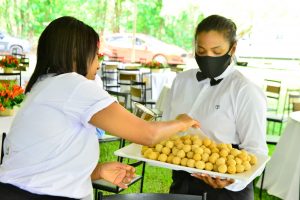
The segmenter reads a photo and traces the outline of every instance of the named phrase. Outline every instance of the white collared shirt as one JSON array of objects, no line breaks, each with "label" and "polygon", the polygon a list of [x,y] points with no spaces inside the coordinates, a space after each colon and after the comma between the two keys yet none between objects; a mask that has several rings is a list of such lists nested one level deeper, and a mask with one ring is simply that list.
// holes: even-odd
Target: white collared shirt
[{"label": "white collared shirt", "polygon": [[115,101],[96,81],[90,80],[76,73],[69,73],[56,76],[46,77],[35,84],[31,91],[27,96],[15,118],[10,131],[5,142],[5,154],[3,162],[0,168],[0,182],[9,183],[28,191],[38,194],[43,194],[81,199],[91,195],[92,187],[90,176],[98,162],[99,156],[99,145],[95,129],[89,122],[92,116],[99,111],[105,108]]},{"label": "white collared shirt", "polygon": [[[245,77],[231,65],[216,79],[224,78],[218,85],[210,86],[210,78],[199,82],[196,78],[197,69],[192,69],[178,74],[173,83],[170,93],[168,102],[170,102],[166,107],[163,116],[163,120],[174,119],[178,114],[186,113],[200,122],[201,128],[206,135],[218,143],[238,144],[240,149],[245,149],[249,152],[263,154],[267,155],[268,149],[266,143],[266,97],[261,89]],[[230,184],[226,188],[233,191],[239,191],[246,187],[247,183],[239,183]]]}]

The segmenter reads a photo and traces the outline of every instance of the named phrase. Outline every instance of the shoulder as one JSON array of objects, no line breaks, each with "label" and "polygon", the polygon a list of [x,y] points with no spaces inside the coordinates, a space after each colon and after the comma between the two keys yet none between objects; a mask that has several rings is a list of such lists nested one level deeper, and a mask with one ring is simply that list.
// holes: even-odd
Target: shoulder
[{"label": "shoulder", "polygon": [[253,82],[247,78],[240,72],[237,70],[235,70],[232,74],[231,76],[232,82],[233,85],[236,90],[235,92],[238,96],[248,98],[265,98],[265,95],[263,89],[258,85]]},{"label": "shoulder", "polygon": [[75,73],[65,73],[67,74],[63,74],[46,78],[43,80],[37,83],[33,89],[30,93],[41,96],[47,96],[52,95],[52,97],[57,96],[61,96],[65,98],[71,95],[75,92],[77,92],[81,91],[81,93],[87,93],[85,92],[93,93],[101,91],[102,87],[97,84],[96,81],[86,79],[85,77],[79,74]]},{"label": "shoulder", "polygon": [[174,81],[177,82],[192,80],[190,81],[196,81],[196,74],[198,70],[199,69],[191,69],[178,73]]}]

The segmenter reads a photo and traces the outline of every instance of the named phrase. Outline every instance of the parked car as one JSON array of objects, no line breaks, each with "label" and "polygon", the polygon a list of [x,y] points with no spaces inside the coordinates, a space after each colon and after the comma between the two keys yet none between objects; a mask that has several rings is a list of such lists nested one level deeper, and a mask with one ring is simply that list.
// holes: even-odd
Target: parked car
[{"label": "parked car", "polygon": [[[158,61],[166,65],[174,65],[185,64],[185,60],[187,57],[187,52],[183,49],[175,45],[168,44],[153,37],[148,35],[142,34],[135,34],[135,41],[134,45],[135,53],[135,62],[148,62],[153,60]],[[123,59],[126,63],[131,61],[133,45],[133,37],[132,33],[116,33],[114,34],[108,35],[104,37],[104,54],[111,59],[116,58]]]},{"label": "parked car", "polygon": [[4,53],[15,54],[24,54],[29,52],[31,47],[29,41],[11,36],[1,31],[0,32],[0,52]]}]

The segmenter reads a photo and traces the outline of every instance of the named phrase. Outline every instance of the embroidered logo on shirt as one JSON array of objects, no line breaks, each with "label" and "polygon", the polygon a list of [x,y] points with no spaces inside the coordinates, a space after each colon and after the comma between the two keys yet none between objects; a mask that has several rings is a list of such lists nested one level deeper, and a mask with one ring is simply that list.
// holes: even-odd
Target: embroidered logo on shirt
[{"label": "embroidered logo on shirt", "polygon": [[219,109],[220,107],[220,105],[215,105],[215,109]]}]

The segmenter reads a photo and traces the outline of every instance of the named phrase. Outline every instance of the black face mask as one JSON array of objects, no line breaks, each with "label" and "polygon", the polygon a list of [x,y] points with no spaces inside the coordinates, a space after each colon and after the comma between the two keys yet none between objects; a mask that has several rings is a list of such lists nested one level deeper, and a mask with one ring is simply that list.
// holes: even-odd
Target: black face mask
[{"label": "black face mask", "polygon": [[205,76],[212,79],[221,75],[227,68],[230,64],[231,60],[231,56],[228,54],[231,48],[230,48],[228,52],[225,55],[217,57],[205,56],[197,56],[199,55],[195,54],[195,59],[199,67],[199,68],[203,74]]}]

